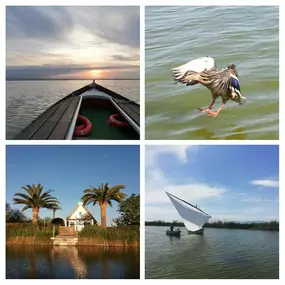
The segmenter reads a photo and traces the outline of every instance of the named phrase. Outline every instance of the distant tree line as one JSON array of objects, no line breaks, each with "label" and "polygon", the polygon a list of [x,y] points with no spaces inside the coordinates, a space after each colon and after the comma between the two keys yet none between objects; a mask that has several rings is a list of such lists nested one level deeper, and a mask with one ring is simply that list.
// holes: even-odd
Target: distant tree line
[{"label": "distant tree line", "polygon": [[263,222],[246,222],[246,223],[227,221],[220,221],[220,220],[215,222],[207,223],[203,226],[206,228],[218,228],[237,229],[243,229],[258,230],[262,230],[279,231],[279,222],[277,221]]},{"label": "distant tree line", "polygon": [[[206,228],[218,228],[237,229],[241,229],[258,230],[262,230],[279,231],[279,222],[277,221],[263,222],[242,222],[244,223],[239,222],[225,221],[219,221],[221,220],[209,223],[207,223],[203,226]],[[146,221],[145,224],[147,226],[169,226],[172,224],[176,227],[184,227],[184,223],[177,221],[169,222],[158,220],[160,221]]]},{"label": "distant tree line", "polygon": [[175,226],[180,227],[184,227],[184,223],[178,221],[168,222],[163,221],[159,220],[157,221],[146,221],[145,224],[147,226],[170,226],[172,224]]}]

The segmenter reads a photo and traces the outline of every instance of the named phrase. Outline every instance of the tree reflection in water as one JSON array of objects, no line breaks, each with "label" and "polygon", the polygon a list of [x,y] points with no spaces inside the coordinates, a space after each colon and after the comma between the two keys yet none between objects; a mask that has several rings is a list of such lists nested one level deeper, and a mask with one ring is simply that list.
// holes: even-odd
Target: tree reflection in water
[{"label": "tree reflection in water", "polygon": [[52,278],[59,279],[81,279],[88,278],[117,279],[121,278],[128,279],[139,279],[139,248],[110,247],[108,248],[92,246],[57,246],[53,247],[43,246],[28,246],[10,245],[6,247],[7,254],[6,257],[6,278],[42,279],[43,278],[48,279]]}]

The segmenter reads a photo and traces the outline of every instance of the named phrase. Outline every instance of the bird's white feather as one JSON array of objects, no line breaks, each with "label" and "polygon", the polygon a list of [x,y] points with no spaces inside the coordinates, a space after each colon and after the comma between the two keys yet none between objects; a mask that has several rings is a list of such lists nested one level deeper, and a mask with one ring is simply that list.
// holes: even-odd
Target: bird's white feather
[{"label": "bird's white feather", "polygon": [[176,80],[178,80],[182,78],[187,71],[189,71],[202,72],[202,71],[211,69],[215,67],[215,62],[213,58],[209,57],[201,57],[190,61],[185,64],[172,69],[173,76],[174,76]]}]

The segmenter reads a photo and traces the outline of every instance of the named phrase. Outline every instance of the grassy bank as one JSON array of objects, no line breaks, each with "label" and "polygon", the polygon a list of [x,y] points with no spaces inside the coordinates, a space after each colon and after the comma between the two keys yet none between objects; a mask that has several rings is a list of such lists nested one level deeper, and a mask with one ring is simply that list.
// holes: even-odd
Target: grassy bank
[{"label": "grassy bank", "polygon": [[[78,235],[78,245],[93,245],[116,246],[127,246],[138,247],[139,243],[140,235],[138,227],[117,227],[104,229],[96,226],[86,226]],[[17,226],[12,226],[6,225],[6,244],[18,244],[41,245],[51,245],[53,240],[49,239],[53,236],[53,231],[52,226],[38,228],[31,225],[21,224]],[[59,234],[58,233],[58,229],[56,227],[55,235]]]},{"label": "grassy bank", "polygon": [[78,241],[78,245],[89,245],[96,244],[100,245],[121,246],[139,246],[140,233],[137,227],[122,227],[124,228],[117,227],[104,229],[96,226],[86,226],[78,235],[79,240]]},{"label": "grassy bank", "polygon": [[[258,230],[280,231],[279,230],[279,222],[277,221],[265,222],[250,222],[246,223],[227,221],[217,221],[215,222],[207,223],[203,226],[206,228],[216,228],[235,229],[239,229]],[[184,227],[184,223],[179,222],[175,221],[174,222],[156,221],[149,221],[145,222],[146,227],[147,226],[165,226],[169,227],[172,223],[175,227]]]},{"label": "grassy bank", "polygon": [[[36,227],[30,224],[24,224],[18,223],[16,224],[7,224],[6,227],[6,243],[21,244],[21,243],[25,244],[44,245],[51,245],[53,240],[49,239],[53,236],[53,230],[52,226],[42,227]],[[58,233],[58,229],[56,227],[55,234],[55,235]]]},{"label": "grassy bank", "polygon": [[21,245],[19,244],[32,245],[36,245],[51,246],[53,242],[50,238],[36,237],[11,237],[6,239],[6,244],[16,244]]}]

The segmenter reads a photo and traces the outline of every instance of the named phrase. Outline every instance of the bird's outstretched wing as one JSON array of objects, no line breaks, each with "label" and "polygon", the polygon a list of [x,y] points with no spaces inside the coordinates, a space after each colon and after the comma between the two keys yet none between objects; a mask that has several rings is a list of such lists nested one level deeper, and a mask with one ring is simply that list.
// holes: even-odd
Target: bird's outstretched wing
[{"label": "bird's outstretched wing", "polygon": [[211,70],[216,70],[216,65],[214,59],[210,57],[201,57],[203,58],[198,58],[189,62],[185,64],[172,69],[172,74],[176,83],[185,83],[188,85],[194,85],[198,83],[199,83],[196,78],[200,72]]}]

